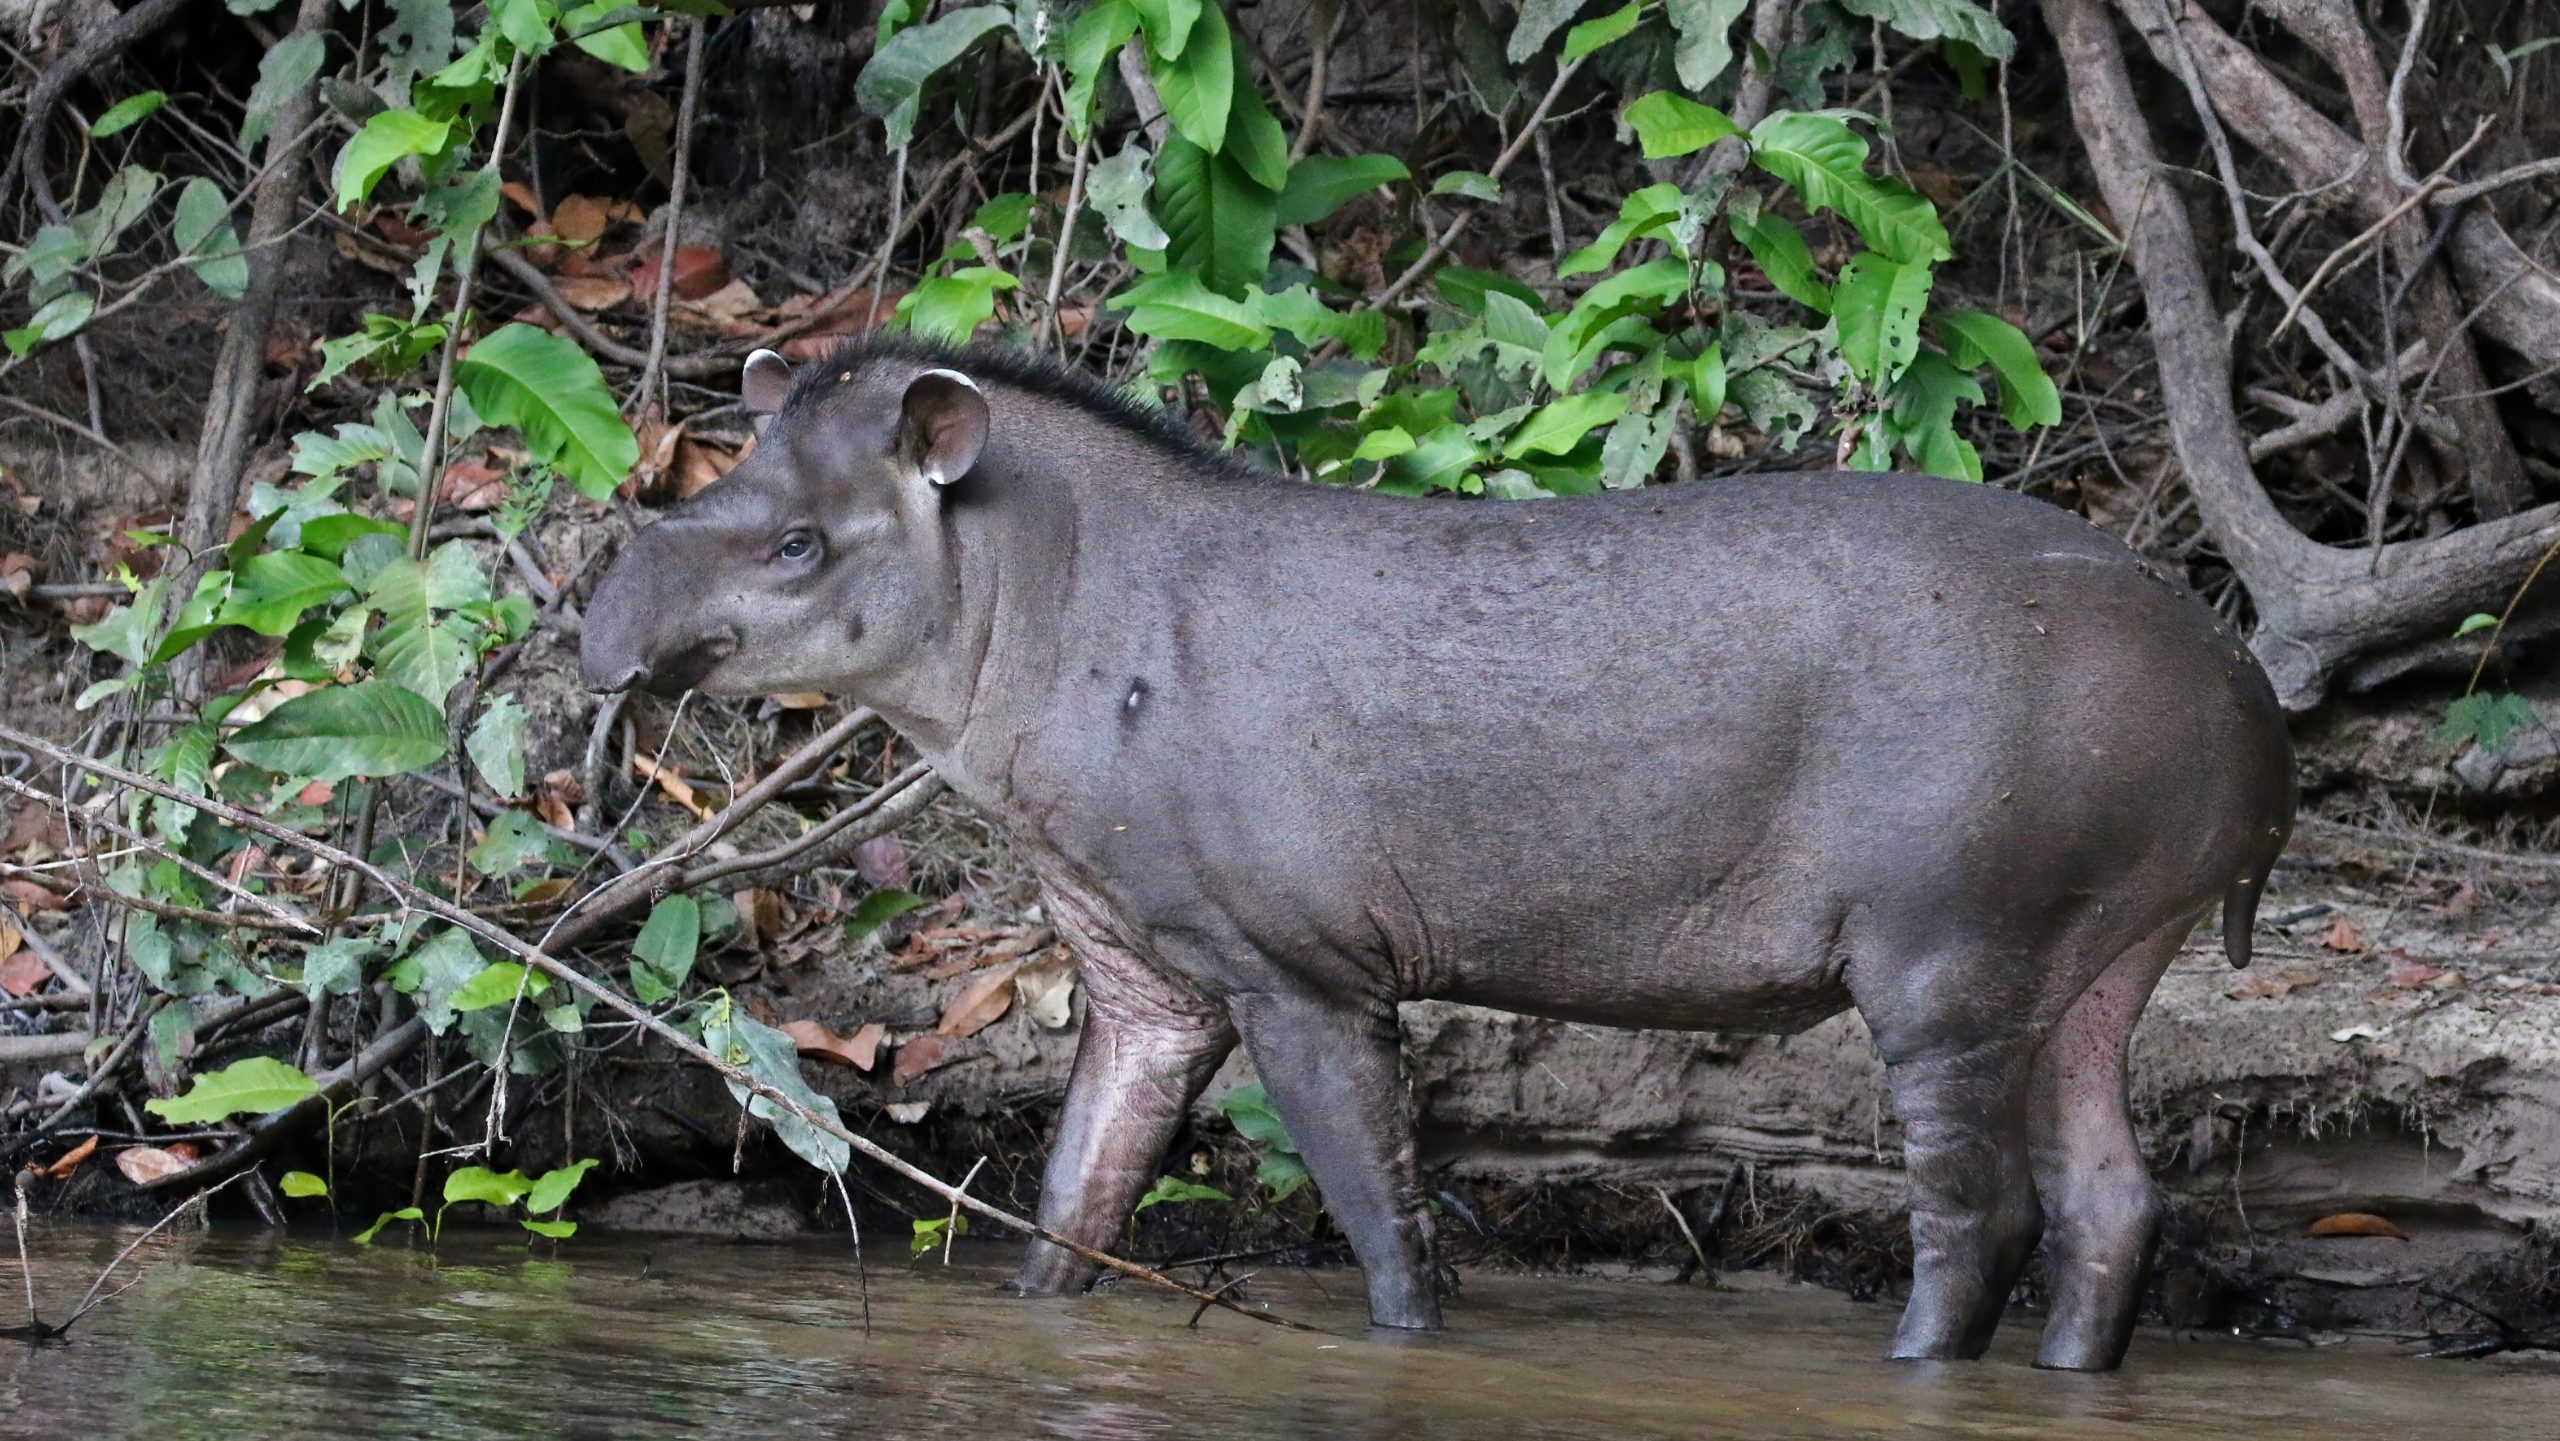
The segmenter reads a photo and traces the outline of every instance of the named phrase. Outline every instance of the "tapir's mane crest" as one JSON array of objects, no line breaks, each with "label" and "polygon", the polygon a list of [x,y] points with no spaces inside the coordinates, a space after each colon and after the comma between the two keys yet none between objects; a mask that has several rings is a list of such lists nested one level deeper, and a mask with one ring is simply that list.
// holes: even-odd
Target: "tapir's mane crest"
[{"label": "tapir's mane crest", "polygon": [[845,341],[822,357],[801,366],[777,420],[820,403],[826,397],[859,385],[879,366],[947,368],[993,386],[1018,390],[1065,404],[1095,420],[1176,454],[1200,470],[1273,478],[1212,445],[1161,410],[1117,393],[1093,374],[1031,351],[983,344],[952,345],[900,333],[877,332]]}]

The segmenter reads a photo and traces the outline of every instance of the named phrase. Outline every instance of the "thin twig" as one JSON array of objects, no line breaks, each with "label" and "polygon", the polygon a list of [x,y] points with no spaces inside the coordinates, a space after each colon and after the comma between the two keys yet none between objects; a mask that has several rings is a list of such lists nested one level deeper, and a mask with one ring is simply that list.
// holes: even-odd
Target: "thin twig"
[{"label": "thin twig", "polygon": [[[83,823],[96,825],[166,858],[188,873],[253,906],[282,923],[284,927],[316,935],[321,928],[267,899],[248,891],[227,878],[191,860],[161,848],[143,835],[104,815],[84,810],[80,812]],[[0,776],[0,788],[44,805],[67,804],[58,798],[12,777]]]},{"label": "thin twig", "polygon": [[669,304],[678,249],[679,232],[689,176],[689,155],[702,79],[704,38],[708,20],[696,16],[690,23],[686,53],[686,67],[673,145],[672,166],[657,280],[652,301],[649,343],[635,396],[636,413],[664,418],[667,411],[663,369]]}]

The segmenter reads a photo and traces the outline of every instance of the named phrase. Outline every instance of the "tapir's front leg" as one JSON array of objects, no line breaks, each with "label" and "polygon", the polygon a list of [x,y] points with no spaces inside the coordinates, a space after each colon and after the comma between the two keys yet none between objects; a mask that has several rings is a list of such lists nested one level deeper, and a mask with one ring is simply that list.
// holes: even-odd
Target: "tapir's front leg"
[{"label": "tapir's front leg", "polygon": [[[1044,1228],[1089,1247],[1107,1249],[1153,1177],[1185,1113],[1236,1042],[1226,1011],[1094,931],[1074,904],[1051,893],[1047,909],[1079,959],[1087,997],[1086,1019],[1068,1093],[1045,1173],[1038,1217]],[[1095,1275],[1095,1265],[1056,1245],[1035,1240],[1013,1285],[1024,1295],[1056,1295],[1082,1290]]]}]

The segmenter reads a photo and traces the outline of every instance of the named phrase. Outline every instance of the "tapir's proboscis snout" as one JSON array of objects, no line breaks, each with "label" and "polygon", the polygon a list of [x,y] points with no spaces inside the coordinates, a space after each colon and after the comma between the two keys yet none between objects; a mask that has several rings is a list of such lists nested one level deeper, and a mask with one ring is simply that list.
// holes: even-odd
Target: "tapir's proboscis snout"
[{"label": "tapir's proboscis snout", "polygon": [[[1920,476],[1814,473],[1743,476],[1536,502],[1411,498],[1295,481],[1247,466],[1080,376],[1015,353],[871,338],[795,374],[767,351],[747,364],[746,408],[770,419],[746,462],[628,542],[587,607],[581,669],[595,689],[829,692],[878,710],[961,796],[1002,822],[1083,972],[1083,1037],[1041,1192],[1042,1225],[1092,1249],[1112,1244],[1211,1075],[1240,1041],[1366,1273],[1375,1324],[1437,1328],[1443,1299],[1398,1043],[1398,1003],[1428,997],[1598,1025],[1791,1033],[1855,1007],[1884,1063],[1908,1174],[1916,1268],[1895,1358],[1980,1356],[2032,1251],[2045,1248],[2049,1310],[2038,1365],[2110,1369],[2131,1338],[2160,1209],[2126,1106],[2126,1046],[2152,989],[2194,928],[2219,908],[2228,956],[2245,965],[2258,894],[2288,835],[2295,799],[2290,740],[2272,689],[2242,640],[2179,583],[2076,515],[2010,491]],[[1070,1249],[1035,1242],[1015,1285],[1033,1295],[1079,1290],[1094,1271]]]}]

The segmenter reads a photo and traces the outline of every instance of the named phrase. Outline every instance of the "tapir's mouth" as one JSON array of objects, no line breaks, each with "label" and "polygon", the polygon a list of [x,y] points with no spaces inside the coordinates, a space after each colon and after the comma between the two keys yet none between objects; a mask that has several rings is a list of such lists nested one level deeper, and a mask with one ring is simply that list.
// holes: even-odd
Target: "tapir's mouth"
[{"label": "tapir's mouth", "polygon": [[630,663],[617,675],[600,675],[589,678],[589,689],[604,693],[638,690],[660,696],[674,696],[697,688],[721,661],[737,651],[741,639],[733,629],[725,628],[672,651]]}]

